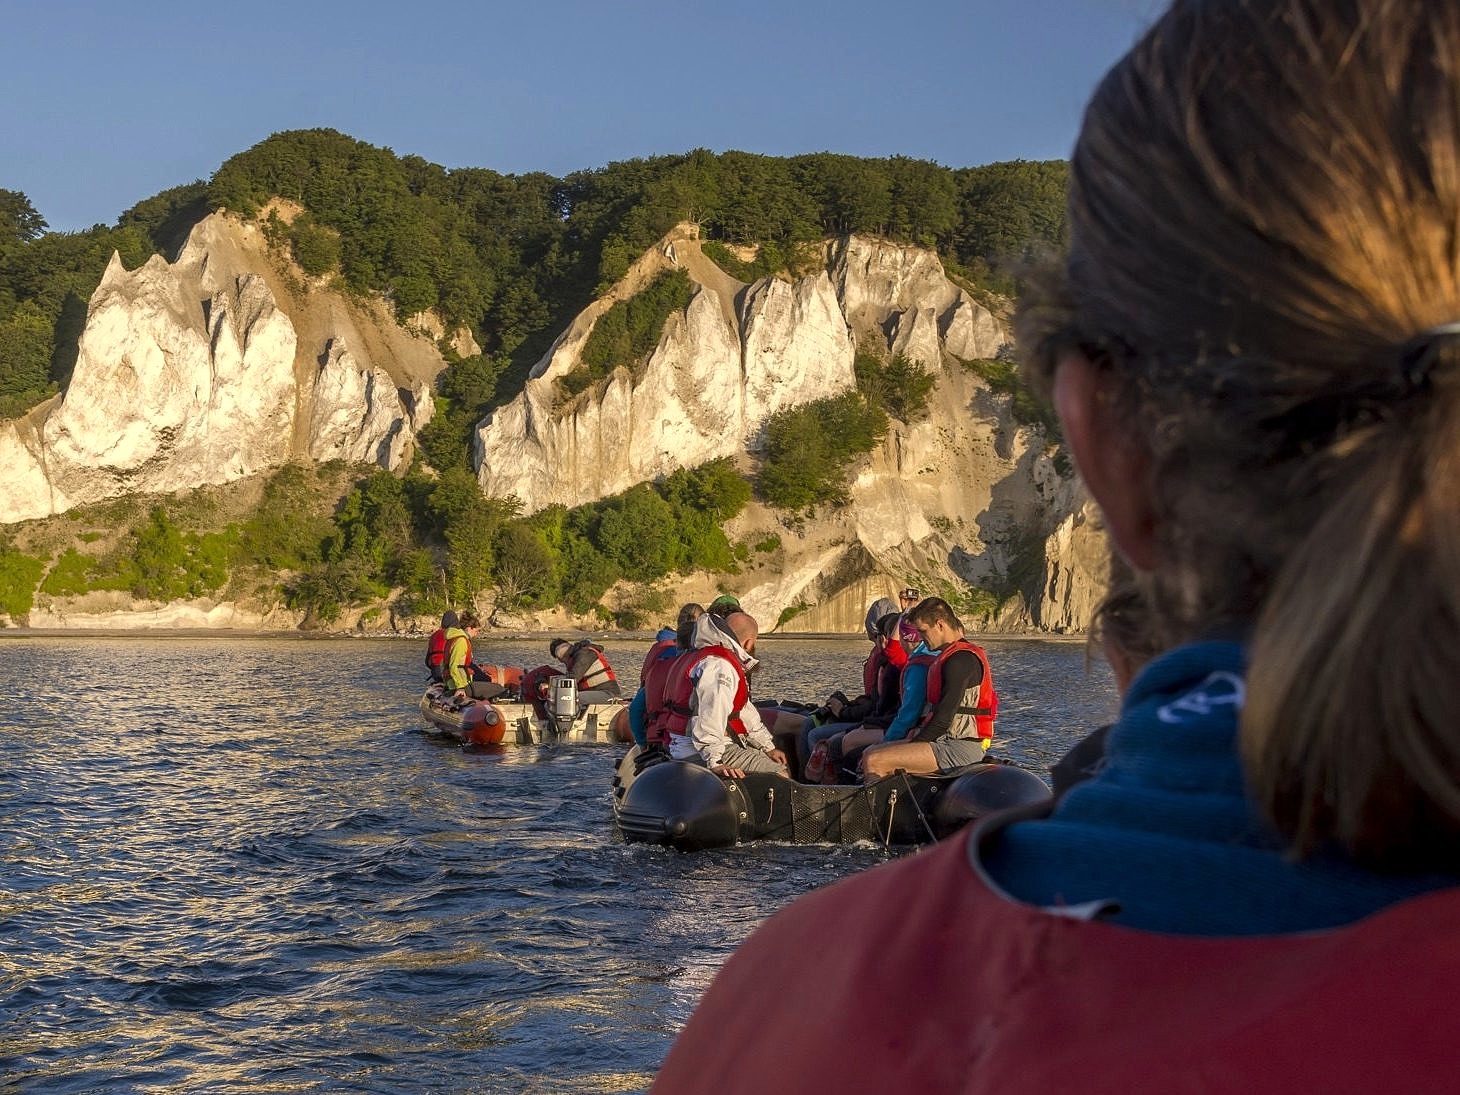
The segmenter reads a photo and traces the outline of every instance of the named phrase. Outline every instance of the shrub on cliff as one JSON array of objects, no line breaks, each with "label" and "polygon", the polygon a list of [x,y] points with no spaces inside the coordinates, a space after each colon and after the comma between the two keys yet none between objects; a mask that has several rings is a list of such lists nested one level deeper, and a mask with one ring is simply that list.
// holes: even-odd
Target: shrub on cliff
[{"label": "shrub on cliff", "polygon": [[853,361],[857,387],[871,403],[904,423],[911,422],[923,415],[927,408],[929,398],[937,379],[922,363],[913,361],[900,352],[884,362],[880,354],[860,347]]},{"label": "shrub on cliff", "polygon": [[757,484],[760,495],[771,506],[790,511],[806,511],[820,504],[845,504],[851,464],[857,456],[870,452],[884,438],[888,425],[887,413],[860,392],[853,391],[779,412],[768,419]]},{"label": "shrub on cliff", "polygon": [[244,562],[277,572],[301,570],[322,559],[322,547],[333,526],[328,514],[328,503],[322,496],[319,479],[313,470],[296,464],[289,464],[277,470],[266,483],[261,501],[255,510],[242,524],[240,535],[240,557]]},{"label": "shrub on cliff", "polygon": [[660,273],[639,292],[626,301],[615,302],[596,322],[580,353],[580,366],[559,380],[565,391],[575,395],[607,376],[618,366],[634,367],[642,364],[658,344],[669,316],[686,308],[694,291],[686,271],[678,269]]},{"label": "shrub on cliff", "polygon": [[317,277],[333,272],[339,265],[341,250],[339,232],[316,224],[307,216],[301,216],[295,220],[290,230],[291,249],[295,259],[306,274]]},{"label": "shrub on cliff", "polygon": [[1051,441],[1058,441],[1061,436],[1057,419],[1051,407],[1038,397],[1022,382],[1016,362],[1002,359],[958,359],[962,367],[985,381],[993,392],[1010,397],[1010,409],[1016,422],[1042,430]]},{"label": "shrub on cliff", "polygon": [[34,595],[45,569],[43,561],[18,550],[4,538],[0,538],[0,612],[10,617],[13,622],[28,615],[33,607]]}]

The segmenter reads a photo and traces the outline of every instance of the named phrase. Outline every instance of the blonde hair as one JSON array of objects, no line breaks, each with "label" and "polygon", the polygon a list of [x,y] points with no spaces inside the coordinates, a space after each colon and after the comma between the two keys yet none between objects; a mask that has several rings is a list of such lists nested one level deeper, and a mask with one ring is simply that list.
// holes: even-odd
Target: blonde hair
[{"label": "blonde hair", "polygon": [[1060,268],[1039,278],[1020,311],[1019,333],[1029,379],[1047,392],[1060,355],[1078,349],[1104,370],[1151,463],[1160,568],[1142,579],[1155,638],[1164,647],[1225,625],[1251,629],[1250,665],[1242,747],[1254,795],[1300,854],[1335,842],[1361,861],[1395,867],[1460,862],[1460,442],[1460,335],[1440,329],[1460,316],[1460,5],[1448,0],[1179,0],[1096,90],[1072,161],[1070,251]]}]

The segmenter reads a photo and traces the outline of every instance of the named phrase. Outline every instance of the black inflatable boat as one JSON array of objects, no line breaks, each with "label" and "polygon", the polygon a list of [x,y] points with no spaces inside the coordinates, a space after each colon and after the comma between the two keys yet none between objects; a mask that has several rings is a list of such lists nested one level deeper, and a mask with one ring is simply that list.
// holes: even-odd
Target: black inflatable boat
[{"label": "black inflatable boat", "polygon": [[1000,809],[1049,799],[1050,790],[1037,774],[992,760],[940,776],[912,776],[900,772],[871,784],[826,786],[799,783],[776,775],[751,772],[739,779],[721,778],[702,766],[669,759],[638,769],[636,746],[619,763],[612,794],[618,826],[627,841],[663,844],[687,851],[761,840],[797,843],[850,843],[862,841],[901,845],[936,842],[973,820]]}]

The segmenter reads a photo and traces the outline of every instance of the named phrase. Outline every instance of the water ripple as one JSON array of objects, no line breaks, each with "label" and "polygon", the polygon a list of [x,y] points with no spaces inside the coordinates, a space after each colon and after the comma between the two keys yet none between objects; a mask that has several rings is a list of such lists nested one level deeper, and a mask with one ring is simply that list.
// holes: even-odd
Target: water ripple
[{"label": "water ripple", "polygon": [[[9,1090],[56,1092],[642,1092],[671,1040],[726,955],[761,919],[798,895],[885,859],[878,847],[761,846],[691,855],[615,842],[606,796],[615,749],[590,746],[464,751],[418,733],[414,706],[420,684],[416,644],[367,641],[168,639],[4,640],[0,677],[10,701],[0,713],[0,978],[0,1071]],[[1046,763],[1112,708],[1108,683],[1085,678],[1081,648],[1071,644],[1003,643],[989,650],[1000,679],[1005,750],[1028,763]],[[864,643],[768,643],[758,693],[816,698],[856,682]],[[493,646],[490,660],[531,665],[543,659],[537,644]],[[609,644],[631,687],[641,646]],[[91,681],[75,693],[55,682]]]}]

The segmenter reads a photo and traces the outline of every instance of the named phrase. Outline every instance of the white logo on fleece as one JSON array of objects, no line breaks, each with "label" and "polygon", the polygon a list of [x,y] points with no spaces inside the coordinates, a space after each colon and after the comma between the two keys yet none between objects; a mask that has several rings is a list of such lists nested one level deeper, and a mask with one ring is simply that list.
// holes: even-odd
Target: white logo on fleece
[{"label": "white logo on fleece", "polygon": [[1223,670],[1211,674],[1192,691],[1157,709],[1157,718],[1163,723],[1178,724],[1209,716],[1215,708],[1221,706],[1242,707],[1245,697],[1245,688],[1243,680],[1235,674]]}]

